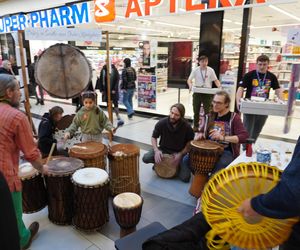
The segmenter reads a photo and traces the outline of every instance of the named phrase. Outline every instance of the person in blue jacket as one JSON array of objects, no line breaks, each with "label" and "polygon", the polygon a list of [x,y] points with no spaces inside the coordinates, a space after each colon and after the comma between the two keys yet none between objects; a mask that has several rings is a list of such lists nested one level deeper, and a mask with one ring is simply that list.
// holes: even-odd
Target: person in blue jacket
[{"label": "person in blue jacket", "polygon": [[[261,215],[268,217],[280,219],[285,219],[300,216],[300,137],[299,137],[291,160],[290,162],[284,171],[278,184],[270,191],[268,193],[259,195],[251,199],[245,200],[240,207],[239,210],[243,215],[245,217],[250,217],[254,216]],[[287,241],[280,246],[280,250],[300,250],[300,221],[293,226],[292,232]]]}]

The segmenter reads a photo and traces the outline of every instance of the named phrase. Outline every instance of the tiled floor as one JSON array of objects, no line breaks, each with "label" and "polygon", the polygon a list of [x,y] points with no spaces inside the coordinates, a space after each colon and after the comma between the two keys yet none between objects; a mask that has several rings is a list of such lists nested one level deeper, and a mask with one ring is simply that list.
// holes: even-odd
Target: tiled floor
[{"label": "tiled floor", "polygon": [[[142,162],[140,156],[140,179],[143,199],[144,203],[140,222],[137,226],[137,229],[141,228],[154,221],[158,221],[168,228],[172,227],[191,217],[196,202],[195,198],[191,197],[188,192],[189,183],[184,183],[177,179],[168,180],[158,178],[152,169],[151,164],[147,165]],[[86,233],[78,231],[71,226],[58,226],[51,223],[48,219],[48,212],[46,208],[39,212],[28,215],[24,215],[24,220],[27,226],[34,220],[39,221],[41,228],[38,236],[32,245],[31,250],[46,250],[51,249],[62,250],[66,249],[77,250],[82,250],[87,249],[92,250],[96,249],[107,250],[114,249],[114,240],[118,239],[119,235],[119,227],[116,223],[112,209],[110,199],[110,220],[99,232],[91,233]],[[129,140],[133,142],[141,144],[141,156],[151,148],[150,140],[153,128],[158,119],[154,117],[147,118],[136,116],[131,120],[128,120],[126,114],[121,114],[126,124],[118,130],[115,137],[116,143],[121,140]],[[263,136],[270,137],[282,137],[296,140],[300,132],[299,120],[295,119],[292,124],[292,131],[286,135],[282,134],[283,122],[283,118],[279,117],[269,117],[261,138],[259,138],[258,143],[263,144],[271,144],[275,141],[263,139]],[[44,106],[36,106],[34,100],[31,100],[31,111],[35,118],[33,120],[37,129],[40,121],[40,116],[54,106],[58,105],[63,107],[66,114],[74,113],[75,108],[68,104],[58,104],[54,102],[46,101]]]}]

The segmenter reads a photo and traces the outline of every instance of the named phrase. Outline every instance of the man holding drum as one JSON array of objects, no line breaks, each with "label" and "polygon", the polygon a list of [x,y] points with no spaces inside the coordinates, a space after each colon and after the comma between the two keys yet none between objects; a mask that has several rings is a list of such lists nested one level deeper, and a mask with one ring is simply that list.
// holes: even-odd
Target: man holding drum
[{"label": "man holding drum", "polygon": [[[230,112],[230,97],[226,91],[219,91],[214,95],[212,103],[213,109],[211,113],[206,116],[204,126],[200,128],[200,132],[195,135],[195,140],[209,139],[208,140],[216,141],[224,145],[224,151],[213,169],[212,173],[215,173],[229,165],[240,153],[240,143],[245,143],[247,138],[248,138],[248,134],[244,127],[240,117],[237,113]],[[186,162],[185,166],[190,166],[189,159],[187,155],[184,160]]]},{"label": "man holding drum", "polygon": [[[18,228],[20,239],[20,244],[22,249],[28,249],[32,240],[37,233],[39,228],[38,222],[33,222],[28,229],[25,226],[22,219],[22,203],[21,182],[18,176],[19,164],[20,150],[24,153],[25,159],[30,162],[38,170],[43,173],[45,173],[47,168],[41,164],[40,153],[34,141],[30,125],[26,116],[22,112],[18,110],[21,95],[18,82],[13,75],[2,74],[0,77],[0,170],[3,174],[8,184],[12,197],[13,202],[18,224]],[[4,206],[6,204],[0,204],[0,206]]]},{"label": "man holding drum", "polygon": [[[146,153],[143,157],[143,163],[160,163],[163,158],[163,154],[174,154],[174,165],[180,164],[180,168],[178,176],[184,182],[188,182],[190,178],[190,172],[187,168],[182,166],[182,161],[183,157],[188,151],[188,143],[194,138],[194,133],[189,123],[184,119],[185,112],[185,108],[180,102],[171,106],[170,113],[169,117],[164,118],[159,121],[155,126],[152,136],[151,141],[153,148],[152,150]],[[158,147],[157,139],[160,138],[159,146]]]}]

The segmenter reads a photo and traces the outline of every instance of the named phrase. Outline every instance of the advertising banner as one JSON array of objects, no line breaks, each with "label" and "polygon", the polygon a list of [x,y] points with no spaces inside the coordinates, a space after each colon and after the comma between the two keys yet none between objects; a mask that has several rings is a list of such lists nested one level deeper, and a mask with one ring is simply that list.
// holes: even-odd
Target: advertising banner
[{"label": "advertising banner", "polygon": [[152,109],[156,109],[156,91],[157,79],[156,75],[152,74],[139,74],[138,77],[138,107]]}]

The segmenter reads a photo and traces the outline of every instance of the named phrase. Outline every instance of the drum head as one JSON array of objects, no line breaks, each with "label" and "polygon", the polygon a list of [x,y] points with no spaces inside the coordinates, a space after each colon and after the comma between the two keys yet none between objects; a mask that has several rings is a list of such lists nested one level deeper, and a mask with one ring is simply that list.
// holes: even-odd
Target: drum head
[{"label": "drum head", "polygon": [[[242,216],[238,209],[244,200],[270,191],[279,181],[281,173],[279,169],[260,163],[240,163],[240,164],[230,167],[219,172],[212,177],[207,184],[202,195],[202,209],[204,216],[213,230],[206,235],[219,235],[224,241],[241,248],[252,249],[264,249],[274,247],[281,244],[289,237],[293,224],[297,222],[299,218],[285,219],[276,219],[260,216],[251,220]],[[214,244],[209,236],[208,243]]]},{"label": "drum head", "polygon": [[117,156],[137,154],[139,154],[140,150],[136,145],[132,144],[117,144],[112,146],[110,151],[110,155]]},{"label": "drum head", "polygon": [[104,153],[106,150],[106,146],[103,144],[99,142],[96,142],[90,141],[88,142],[80,143],[76,144],[71,148],[70,149],[70,155],[73,157],[77,157],[81,159],[90,159],[90,158],[99,156],[99,155]]},{"label": "drum head", "polygon": [[67,115],[63,116],[61,120],[57,123],[56,127],[60,130],[63,130],[69,127],[71,124],[75,116],[75,114],[71,114],[73,115]]},{"label": "drum head", "polygon": [[174,156],[169,154],[163,154],[163,158],[161,162],[158,164],[154,164],[154,169],[157,175],[162,178],[168,178],[166,179],[173,178],[176,176],[178,168],[178,165],[175,165],[174,162]]},{"label": "drum head", "polygon": [[133,208],[139,206],[142,202],[142,198],[137,194],[129,192],[125,192],[125,193],[118,194],[118,195],[114,197],[113,201],[114,205],[120,208],[123,208],[128,209]]},{"label": "drum head", "polygon": [[96,186],[105,184],[108,180],[108,175],[106,171],[98,168],[94,168],[90,167],[88,168],[86,168],[78,170],[73,174],[72,178],[75,183],[80,185],[87,186]]},{"label": "drum head", "polygon": [[32,177],[36,175],[38,172],[32,165],[31,163],[27,162],[28,163],[24,163],[19,166],[19,171],[18,176],[19,174],[20,179],[27,179]]},{"label": "drum head", "polygon": [[50,176],[62,176],[69,175],[73,173],[78,169],[82,168],[84,165],[83,161],[82,161],[79,159],[74,158],[70,157],[61,157],[56,159],[55,159],[48,162],[49,169],[48,171]]},{"label": "drum head", "polygon": [[51,46],[42,53],[35,64],[35,78],[38,84],[44,88],[49,94],[55,97],[67,99],[72,98],[77,96],[88,87],[88,85],[92,77],[92,70],[90,65],[84,54],[77,48],[67,44],[56,44]]},{"label": "drum head", "polygon": [[218,143],[210,140],[193,140],[192,142],[191,140],[191,145],[196,148],[212,150],[218,149],[223,147]]}]

